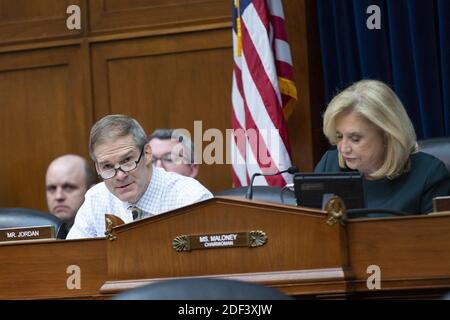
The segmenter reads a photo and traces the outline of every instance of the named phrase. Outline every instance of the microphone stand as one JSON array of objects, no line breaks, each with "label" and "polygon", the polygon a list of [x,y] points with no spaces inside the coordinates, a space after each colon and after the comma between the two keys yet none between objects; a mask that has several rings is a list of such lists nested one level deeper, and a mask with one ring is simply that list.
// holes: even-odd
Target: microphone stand
[{"label": "microphone stand", "polygon": [[255,177],[260,176],[273,176],[282,174],[287,172],[291,174],[297,173],[299,171],[297,167],[296,166],[292,166],[288,168],[288,169],[274,173],[271,174],[255,173],[252,175],[250,183],[248,189],[247,187],[246,197],[244,198],[251,200],[253,196],[253,184]]}]

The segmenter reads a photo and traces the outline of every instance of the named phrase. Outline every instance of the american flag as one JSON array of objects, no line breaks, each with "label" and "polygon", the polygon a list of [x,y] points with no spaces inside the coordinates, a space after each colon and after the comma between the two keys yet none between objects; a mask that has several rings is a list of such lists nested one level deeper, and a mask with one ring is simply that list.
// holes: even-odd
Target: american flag
[{"label": "american flag", "polygon": [[[232,86],[232,125],[234,135],[231,140],[231,150],[233,183],[235,187],[249,185],[250,177],[255,173],[275,173],[291,166],[290,149],[285,119],[289,116],[294,102],[297,98],[296,88],[293,79],[293,71],[291,55],[284,23],[284,14],[281,0],[233,0],[233,44],[234,68]],[[254,184],[276,186],[284,186],[292,180],[289,174],[256,178]]]}]

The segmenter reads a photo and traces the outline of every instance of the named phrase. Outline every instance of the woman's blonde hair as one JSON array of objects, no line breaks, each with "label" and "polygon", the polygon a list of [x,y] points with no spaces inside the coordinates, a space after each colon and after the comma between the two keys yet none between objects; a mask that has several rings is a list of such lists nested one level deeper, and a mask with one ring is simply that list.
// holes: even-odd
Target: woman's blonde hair
[{"label": "woman's blonde hair", "polygon": [[[382,82],[374,80],[363,80],[355,83],[334,97],[328,106],[324,114],[323,129],[325,135],[332,145],[336,145],[336,120],[340,115],[352,113],[356,113],[375,125],[382,133],[386,149],[382,166],[370,176],[377,179],[386,177],[391,179],[396,177],[404,172],[409,170],[410,164],[409,158],[411,154],[417,151],[417,143],[414,128],[401,102],[397,96],[387,85]],[[339,153],[339,165],[344,168],[346,164]]]}]

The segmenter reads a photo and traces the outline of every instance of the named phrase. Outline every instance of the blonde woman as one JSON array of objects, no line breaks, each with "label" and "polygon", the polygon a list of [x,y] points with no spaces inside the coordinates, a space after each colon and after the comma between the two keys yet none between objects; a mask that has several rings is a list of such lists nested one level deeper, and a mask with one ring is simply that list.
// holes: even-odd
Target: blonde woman
[{"label": "blonde woman", "polygon": [[358,171],[363,175],[364,179],[368,208],[383,208],[396,210],[412,214],[429,213],[432,209],[432,198],[437,196],[448,195],[450,190],[450,174],[444,164],[433,156],[417,151],[416,135],[412,124],[401,102],[394,92],[385,84],[379,81],[371,80],[363,80],[354,84],[335,96],[328,106],[324,115],[323,130],[330,143],[337,146],[336,150],[331,150],[326,153],[316,167],[315,172],[329,172]]}]

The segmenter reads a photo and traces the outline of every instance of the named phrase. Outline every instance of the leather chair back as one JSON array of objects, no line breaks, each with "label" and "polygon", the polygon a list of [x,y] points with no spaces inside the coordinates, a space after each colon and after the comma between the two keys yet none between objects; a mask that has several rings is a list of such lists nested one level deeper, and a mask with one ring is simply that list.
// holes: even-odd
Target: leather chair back
[{"label": "leather chair back", "polygon": [[450,173],[450,137],[443,137],[439,138],[435,138],[420,140],[418,142],[419,147],[419,151],[430,154],[439,159],[444,163],[449,171]]},{"label": "leather chair back", "polygon": [[[280,203],[290,205],[297,205],[295,196],[293,191],[289,190],[281,190],[284,189],[280,187],[262,186],[253,186],[253,199],[256,200],[269,202]],[[245,198],[247,190],[247,187],[241,187],[237,188],[233,188],[218,192],[213,195],[217,196],[230,196],[242,198]],[[283,200],[282,202],[281,195],[283,191]]]},{"label": "leather chair back", "polygon": [[276,289],[257,284],[246,282],[226,279],[204,278],[186,278],[184,279],[167,280],[147,285],[121,293],[113,298],[115,300],[292,300],[292,298]]},{"label": "leather chair back", "polygon": [[5,228],[34,227],[32,226],[54,226],[55,230],[55,235],[57,239],[65,239],[67,235],[68,231],[66,223],[54,216],[48,213],[32,209],[22,208],[0,208],[0,229]]}]

